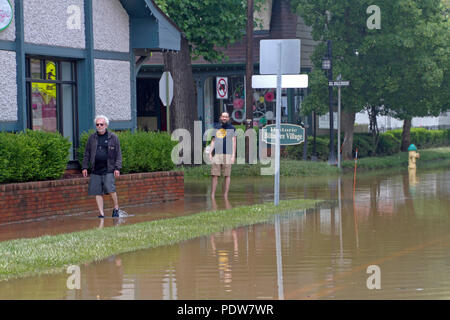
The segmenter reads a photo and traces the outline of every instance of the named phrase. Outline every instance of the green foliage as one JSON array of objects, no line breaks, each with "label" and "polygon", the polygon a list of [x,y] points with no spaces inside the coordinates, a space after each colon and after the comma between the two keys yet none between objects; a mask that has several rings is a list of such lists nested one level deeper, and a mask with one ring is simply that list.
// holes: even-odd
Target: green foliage
[{"label": "green foliage", "polygon": [[400,152],[401,139],[397,138],[391,131],[389,131],[380,135],[379,144],[377,150],[377,154],[384,155],[391,155]]},{"label": "green foliage", "polygon": [[[171,159],[171,154],[173,147],[177,145],[177,141],[172,141],[171,137],[168,133],[137,131],[133,133],[130,131],[116,132],[119,139],[122,153],[122,168],[121,172],[124,174],[131,173],[145,172],[168,171],[173,169],[174,165]],[[89,137],[95,131],[91,130],[82,134],[80,138],[80,146],[78,150],[78,157],[80,164],[82,163],[86,144]]]},{"label": "green foliage", "polygon": [[241,39],[244,34],[246,22],[246,1],[242,0],[225,0],[221,1],[209,0],[156,0],[157,5],[168,15],[183,32],[190,44],[191,52],[194,58],[202,56],[208,61],[214,61],[223,59],[225,55],[217,49],[227,46],[237,40]]},{"label": "green foliage", "polygon": [[[311,57],[316,71],[311,73],[310,82],[311,95],[305,101],[308,111],[316,109],[319,114],[326,110],[328,86],[324,78],[324,73],[321,69],[321,59],[326,53],[326,40],[333,40],[333,75],[342,74],[343,79],[351,80],[351,87],[345,88],[342,98],[342,105],[345,110],[357,112],[368,106],[383,106],[383,110],[398,118],[403,119],[416,116],[437,115],[440,111],[449,109],[450,93],[448,89],[450,82],[450,39],[448,14],[444,14],[444,9],[440,0],[379,0],[374,3],[368,0],[333,1],[329,0],[291,0],[291,5],[304,20],[307,25],[312,27],[313,40],[320,41]],[[381,8],[381,29],[368,30],[367,21],[370,15],[365,12],[372,3]],[[328,10],[330,21],[326,20]]]},{"label": "green foliage", "polygon": [[[353,140],[353,156],[357,148],[358,150],[358,158],[363,158],[377,156],[386,156],[396,154],[400,152],[401,138],[401,129],[396,129],[380,134],[379,142],[376,151],[376,155],[372,153],[372,136],[368,133],[355,133]],[[421,128],[411,128],[411,143],[415,144],[419,149],[450,145],[450,129],[444,130],[428,130]],[[318,136],[316,146],[317,156],[319,160],[327,160],[329,153],[329,136]],[[287,146],[285,150],[285,157],[289,159],[294,159],[299,160],[303,158],[303,144],[294,146]],[[313,147],[313,138],[309,136],[308,143],[308,158],[311,158]]]},{"label": "green foliage", "polygon": [[62,137],[59,133],[53,133],[27,130],[16,134],[3,132],[0,133],[0,183],[11,182],[19,182],[49,180],[61,178],[67,166],[69,152],[71,145],[67,138]]}]

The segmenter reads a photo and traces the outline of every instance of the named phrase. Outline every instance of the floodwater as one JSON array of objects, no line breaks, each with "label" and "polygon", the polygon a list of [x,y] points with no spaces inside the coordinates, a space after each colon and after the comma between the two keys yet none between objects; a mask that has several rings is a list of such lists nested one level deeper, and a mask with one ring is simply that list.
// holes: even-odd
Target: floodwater
[{"label": "floodwater", "polygon": [[[333,200],[316,208],[278,216],[273,221],[223,232],[173,245],[114,256],[97,263],[81,266],[80,290],[67,288],[68,274],[34,277],[0,283],[0,299],[450,299],[450,168],[418,171],[416,175],[406,173],[372,174],[357,176],[355,189],[353,177],[337,178],[281,178],[281,199],[310,198]],[[136,216],[127,218],[126,224],[151,218],[174,216],[202,210],[271,201],[273,194],[273,179],[266,177],[250,179],[232,179],[229,202],[223,201],[217,191],[217,204],[208,199],[209,179],[185,183],[186,200],[175,203],[128,209]],[[78,228],[98,227],[98,220],[78,215],[71,220]],[[23,227],[22,235],[31,236],[30,227]],[[13,232],[16,225],[3,226]],[[113,219],[107,219],[104,226],[112,224]]]}]

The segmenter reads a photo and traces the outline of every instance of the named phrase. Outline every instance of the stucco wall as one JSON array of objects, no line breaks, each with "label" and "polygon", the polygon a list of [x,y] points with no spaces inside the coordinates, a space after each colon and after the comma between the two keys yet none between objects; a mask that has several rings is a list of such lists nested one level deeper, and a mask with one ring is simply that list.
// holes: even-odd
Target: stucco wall
[{"label": "stucco wall", "polygon": [[[58,0],[24,0],[24,23],[25,42],[29,43],[56,46],[76,48],[85,48],[84,6],[84,0],[68,0],[64,1]],[[79,14],[81,24],[79,29],[69,29],[68,24],[75,13],[67,13],[69,6],[76,6],[79,10]]]},{"label": "stucco wall", "polygon": [[95,93],[96,113],[105,115],[111,120],[127,120],[127,121],[131,120],[131,113],[130,66],[130,62],[125,61],[105,60],[95,59]]},{"label": "stucco wall", "polygon": [[16,69],[16,56],[15,52],[9,51],[0,51],[0,65],[2,69],[1,71],[0,82],[1,93],[0,96],[0,121],[17,121],[17,92]]},{"label": "stucco wall", "polygon": [[[15,40],[15,19],[13,16],[13,19],[11,23],[8,28],[2,31],[0,31],[0,40],[16,41]],[[13,12],[15,13],[14,7],[15,5],[15,0],[10,0],[11,6],[12,4]]]},{"label": "stucco wall", "polygon": [[130,35],[129,30],[129,16],[118,0],[93,0],[93,21],[94,43],[94,48],[97,50],[124,52],[129,52]]}]

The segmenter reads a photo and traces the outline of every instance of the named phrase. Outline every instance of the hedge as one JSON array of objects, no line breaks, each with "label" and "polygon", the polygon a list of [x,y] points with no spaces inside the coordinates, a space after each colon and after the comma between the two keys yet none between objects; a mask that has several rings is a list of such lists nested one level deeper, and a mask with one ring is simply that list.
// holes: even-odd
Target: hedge
[{"label": "hedge", "polygon": [[[171,153],[173,148],[178,142],[171,140],[171,136],[167,133],[153,132],[137,131],[133,133],[129,131],[116,132],[120,142],[122,154],[122,168],[121,173],[125,174],[132,173],[146,172],[167,171],[172,170],[175,166],[171,159]],[[81,165],[82,163],[86,144],[89,137],[95,130],[91,130],[82,134],[80,138],[80,146],[78,149],[78,158]]]},{"label": "hedge", "polygon": [[[388,131],[380,134],[376,154],[373,154],[372,145],[372,137],[370,133],[355,133],[353,144],[353,156],[357,147],[358,149],[358,158],[374,156],[381,156],[392,155],[400,152],[402,129]],[[450,145],[450,129],[444,130],[429,130],[422,128],[411,128],[411,143],[416,145],[418,149],[446,146]],[[318,158],[322,160],[327,160],[329,153],[329,136],[317,136],[316,149]],[[286,158],[293,159],[303,159],[303,144],[299,145],[291,146],[286,147],[284,154]],[[313,137],[308,136],[308,157],[312,157],[313,141]],[[343,140],[343,136],[340,138]]]},{"label": "hedge", "polygon": [[69,158],[69,152],[71,145],[67,138],[63,137],[60,133],[27,130],[26,132],[14,133],[0,132],[0,183],[52,180],[61,178],[65,171]]}]

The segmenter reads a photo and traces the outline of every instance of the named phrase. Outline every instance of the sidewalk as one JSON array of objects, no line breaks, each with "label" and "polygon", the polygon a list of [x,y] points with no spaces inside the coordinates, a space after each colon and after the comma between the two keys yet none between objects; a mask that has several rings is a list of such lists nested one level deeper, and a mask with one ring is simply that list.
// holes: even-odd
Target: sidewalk
[{"label": "sidewalk", "polygon": [[[120,207],[131,216],[124,218],[111,218],[112,208],[105,210],[106,219],[98,219],[98,212],[83,213],[75,215],[60,217],[53,217],[32,221],[7,224],[0,225],[0,241],[22,238],[28,238],[65,233],[104,227],[110,227],[115,225],[130,224],[161,219],[166,219],[214,209],[208,194],[199,194],[189,190],[185,190],[185,198],[182,200],[136,206]],[[225,209],[225,204],[223,198],[219,195],[216,196],[217,209]],[[110,200],[107,196],[105,199],[105,208],[107,208]],[[92,206],[96,209],[95,200],[92,197]],[[234,203],[241,202],[238,198]]]}]

